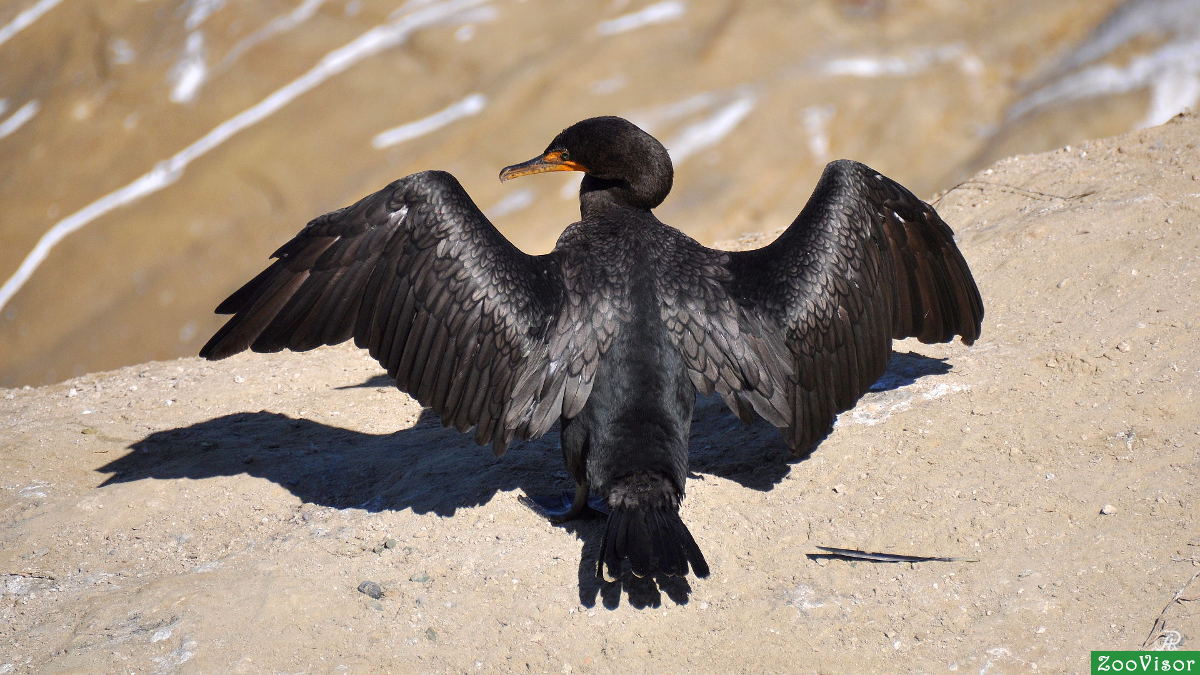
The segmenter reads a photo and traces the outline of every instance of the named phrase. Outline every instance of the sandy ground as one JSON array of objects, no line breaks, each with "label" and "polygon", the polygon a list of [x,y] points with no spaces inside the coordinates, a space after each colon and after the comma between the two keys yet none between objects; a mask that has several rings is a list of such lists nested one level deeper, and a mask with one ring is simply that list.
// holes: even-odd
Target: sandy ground
[{"label": "sandy ground", "polygon": [[[938,208],[957,231],[988,305],[983,338],[973,347],[898,343],[892,370],[806,461],[788,464],[782,442],[768,426],[743,427],[713,399],[698,405],[685,516],[714,570],[708,579],[597,583],[591,572],[603,522],[594,519],[556,528],[520,504],[519,495],[568,489],[553,434],[495,459],[388,386],[368,357],[344,346],[305,354],[245,355],[214,364],[192,359],[146,364],[35,389],[0,390],[0,673],[39,671],[219,672],[466,671],[878,671],[1081,672],[1092,649],[1139,648],[1148,638],[1200,648],[1200,603],[1170,600],[1200,594],[1200,536],[1196,523],[1200,358],[1195,347],[1200,311],[1200,119],[1187,116],[1155,129],[1000,163],[943,196]],[[895,564],[813,558],[817,545],[977,558],[978,562]],[[377,582],[385,593],[378,600],[356,590],[363,581]]]}]

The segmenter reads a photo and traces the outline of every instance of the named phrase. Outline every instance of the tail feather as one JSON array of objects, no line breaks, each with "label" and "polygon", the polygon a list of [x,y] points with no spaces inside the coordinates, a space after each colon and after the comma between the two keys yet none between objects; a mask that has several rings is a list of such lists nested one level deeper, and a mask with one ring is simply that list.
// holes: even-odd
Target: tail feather
[{"label": "tail feather", "polygon": [[697,577],[708,577],[709,567],[700,549],[675,508],[652,507],[646,508],[618,506],[612,509],[608,517],[596,573],[602,578],[615,579],[619,577],[623,562],[628,558],[633,573],[640,578],[660,573],[672,576],[685,576],[690,568]]}]

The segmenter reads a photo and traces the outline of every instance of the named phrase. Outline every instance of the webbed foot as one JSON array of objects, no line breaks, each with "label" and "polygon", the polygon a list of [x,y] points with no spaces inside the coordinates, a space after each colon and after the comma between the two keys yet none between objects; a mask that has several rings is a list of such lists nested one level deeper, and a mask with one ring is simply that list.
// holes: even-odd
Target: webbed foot
[{"label": "webbed foot", "polygon": [[603,498],[589,494],[589,490],[586,484],[580,484],[574,494],[566,493],[555,495],[532,496],[526,495],[520,497],[520,501],[531,509],[547,518],[553,523],[558,524],[584,515],[589,512],[595,512],[604,515],[608,514],[609,509]]}]

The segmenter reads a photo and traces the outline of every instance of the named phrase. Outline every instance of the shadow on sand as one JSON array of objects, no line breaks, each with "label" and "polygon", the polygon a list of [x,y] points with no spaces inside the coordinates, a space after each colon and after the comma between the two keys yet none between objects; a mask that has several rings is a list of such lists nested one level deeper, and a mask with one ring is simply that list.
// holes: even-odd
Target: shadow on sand
[{"label": "shadow on sand", "polygon": [[[527,494],[551,494],[573,489],[561,460],[556,429],[540,439],[514,444],[503,458],[495,458],[490,449],[477,446],[465,434],[441,427],[437,414],[425,409],[414,426],[391,434],[372,435],[265,411],[227,415],[184,427],[156,432],[130,446],[129,453],[97,469],[112,474],[101,486],[147,479],[196,479],[243,474],[267,479],[285,487],[305,502],[336,508],[358,508],[371,512],[408,509],[450,517],[461,507],[481,506],[501,491],[519,490]],[[697,401],[690,450],[691,471],[719,476],[756,490],[770,490],[799,459],[791,456],[775,428],[763,422],[745,426],[727,411],[719,397],[709,396]],[[584,518],[559,525],[583,542],[578,575],[580,603],[591,608],[599,598],[605,608],[619,607],[623,588],[630,604],[639,608],[660,606],[662,592],[679,604],[687,603],[691,590],[686,578],[663,577],[640,579],[627,573],[617,582],[604,582],[596,577],[595,563],[604,528],[602,518]],[[922,376],[949,372],[950,366],[943,361],[911,353],[893,355],[888,370],[871,391],[883,391],[907,386]],[[358,386],[389,386],[391,380],[377,376]]]}]

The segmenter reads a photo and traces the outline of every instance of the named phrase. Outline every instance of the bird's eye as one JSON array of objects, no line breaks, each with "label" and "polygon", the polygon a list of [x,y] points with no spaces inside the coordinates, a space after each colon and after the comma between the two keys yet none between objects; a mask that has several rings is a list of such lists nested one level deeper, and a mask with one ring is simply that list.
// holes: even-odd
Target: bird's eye
[{"label": "bird's eye", "polygon": [[569,159],[569,151],[565,150],[560,151],[559,155],[561,161],[568,161]]}]

